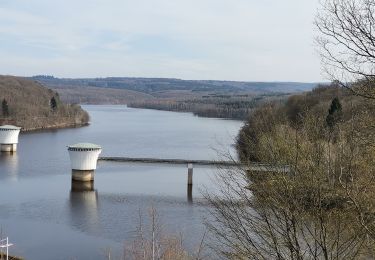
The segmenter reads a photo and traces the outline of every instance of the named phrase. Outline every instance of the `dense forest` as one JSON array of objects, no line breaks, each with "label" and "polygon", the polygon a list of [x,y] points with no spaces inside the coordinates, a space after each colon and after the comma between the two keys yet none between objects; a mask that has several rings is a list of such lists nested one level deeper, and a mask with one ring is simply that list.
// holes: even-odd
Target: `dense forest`
[{"label": "dense forest", "polygon": [[52,90],[46,88],[39,83],[35,81],[23,78],[8,76],[0,76],[0,100],[1,104],[0,117],[0,124],[12,124],[22,127],[24,131],[49,128],[56,128],[80,126],[87,124],[89,119],[88,115],[80,106],[64,104],[59,98],[59,94]]},{"label": "dense forest", "polygon": [[[307,122],[304,121],[313,118],[324,123],[326,118],[329,114],[329,108],[334,99],[338,100],[340,104],[342,112],[340,112],[340,123],[349,120],[352,113],[367,110],[367,113],[371,113],[370,106],[362,101],[360,97],[353,95],[351,91],[334,84],[327,86],[319,86],[311,91],[296,95],[292,95],[283,102],[268,102],[261,105],[251,113],[240,133],[237,143],[240,159],[250,161],[261,161],[258,151],[263,136],[274,132],[278,126],[289,127],[294,131]],[[328,131],[328,126],[322,123],[322,131]]]},{"label": "dense forest", "polygon": [[198,116],[207,117],[238,119],[243,120],[247,118],[253,111],[257,107],[262,103],[277,100],[282,100],[289,96],[289,95],[281,93],[273,93],[275,94],[252,95],[247,94],[243,95],[206,95],[200,98],[191,98],[183,100],[169,99],[150,99],[142,101],[128,103],[128,107],[144,108],[162,110],[184,112],[191,112]]}]

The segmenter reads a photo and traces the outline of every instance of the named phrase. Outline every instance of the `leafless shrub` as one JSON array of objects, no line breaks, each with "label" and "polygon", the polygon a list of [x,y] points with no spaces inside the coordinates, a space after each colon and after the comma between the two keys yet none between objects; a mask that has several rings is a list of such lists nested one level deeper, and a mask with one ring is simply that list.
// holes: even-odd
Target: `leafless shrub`
[{"label": "leafless shrub", "polygon": [[125,244],[124,251],[124,255],[123,259],[129,259],[133,260],[148,259],[157,260],[155,259],[170,260],[193,260],[191,259],[199,260],[204,258],[205,242],[205,233],[203,236],[197,248],[196,252],[191,253],[184,247],[182,234],[176,235],[165,234],[163,230],[163,226],[160,221],[160,217],[156,209],[152,207],[149,211],[148,219],[150,223],[148,225],[144,225],[145,221],[141,212],[139,212],[139,223],[136,232],[136,236],[134,240]]}]

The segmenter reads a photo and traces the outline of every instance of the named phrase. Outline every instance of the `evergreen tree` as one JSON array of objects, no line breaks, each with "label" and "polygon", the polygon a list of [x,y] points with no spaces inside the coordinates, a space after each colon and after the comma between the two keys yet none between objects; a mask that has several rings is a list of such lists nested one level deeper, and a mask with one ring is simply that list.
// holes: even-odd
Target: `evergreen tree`
[{"label": "evergreen tree", "polygon": [[56,97],[52,97],[50,101],[50,104],[52,111],[56,111],[57,107],[57,102],[55,98]]},{"label": "evergreen tree", "polygon": [[331,131],[336,124],[336,123],[340,121],[342,117],[342,106],[338,98],[336,97],[332,100],[331,105],[328,111],[328,114],[326,118],[326,122]]},{"label": "evergreen tree", "polygon": [[9,115],[9,110],[8,101],[7,103],[6,99],[3,99],[2,104],[2,114],[4,117],[8,117]]}]

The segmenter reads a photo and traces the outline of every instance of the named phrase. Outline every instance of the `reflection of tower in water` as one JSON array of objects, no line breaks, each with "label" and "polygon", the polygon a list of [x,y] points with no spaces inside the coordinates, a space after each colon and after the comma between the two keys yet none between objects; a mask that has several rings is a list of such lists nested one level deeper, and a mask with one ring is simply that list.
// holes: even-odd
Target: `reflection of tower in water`
[{"label": "reflection of tower in water", "polygon": [[79,229],[85,232],[95,232],[98,228],[98,194],[94,187],[94,181],[89,182],[73,181],[72,180],[72,184],[70,194],[70,204],[71,218],[74,226]]},{"label": "reflection of tower in water", "polygon": [[0,153],[0,179],[5,178],[13,181],[17,181],[18,179],[18,173],[19,165],[18,158],[19,160],[17,153]]}]

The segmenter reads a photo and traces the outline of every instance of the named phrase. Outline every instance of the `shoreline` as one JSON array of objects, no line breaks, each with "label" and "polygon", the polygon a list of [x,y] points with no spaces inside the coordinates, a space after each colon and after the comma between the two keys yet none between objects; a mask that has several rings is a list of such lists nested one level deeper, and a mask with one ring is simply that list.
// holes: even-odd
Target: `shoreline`
[{"label": "shoreline", "polygon": [[234,117],[229,117],[209,116],[203,115],[193,112],[195,111],[181,110],[172,110],[155,108],[141,107],[133,106],[125,104],[120,104],[102,103],[98,104],[88,103],[83,103],[85,104],[80,104],[78,105],[85,106],[124,106],[128,108],[137,109],[149,110],[166,112],[179,113],[184,113],[191,114],[196,117],[203,118],[212,119],[216,119],[232,121],[236,121],[243,122],[247,120],[245,119],[241,119]]},{"label": "shoreline", "polygon": [[45,131],[54,130],[65,129],[74,128],[78,128],[88,126],[91,124],[88,122],[85,123],[81,123],[79,124],[73,123],[75,124],[63,124],[46,126],[33,128],[23,128],[21,129],[21,133],[41,132]]},{"label": "shoreline", "polygon": [[246,120],[246,118],[242,119],[244,118],[225,116],[220,116],[219,114],[209,115],[199,113],[192,110],[182,110],[176,109],[158,108],[154,108],[143,106],[139,106],[127,105],[127,107],[131,108],[140,109],[144,109],[160,111],[172,112],[179,113],[190,113],[197,117],[204,118],[218,119],[225,120],[244,121]]}]

